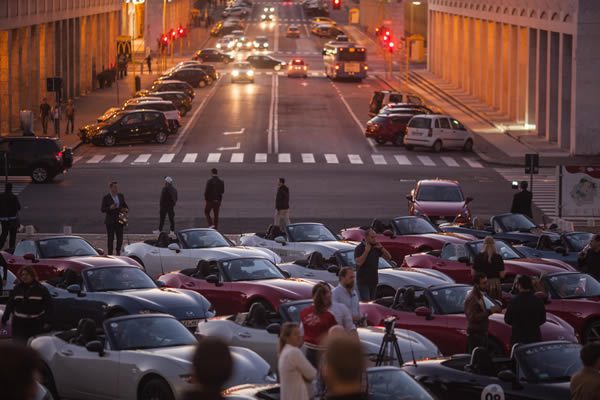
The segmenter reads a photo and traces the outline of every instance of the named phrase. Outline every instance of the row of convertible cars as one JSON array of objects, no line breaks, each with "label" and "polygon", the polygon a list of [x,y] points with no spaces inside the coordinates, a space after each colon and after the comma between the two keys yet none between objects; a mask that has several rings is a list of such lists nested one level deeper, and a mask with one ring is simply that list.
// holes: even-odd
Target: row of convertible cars
[{"label": "row of convertible cars", "polygon": [[[184,229],[170,237],[162,233],[157,239],[128,245],[123,256],[107,256],[78,236],[63,236],[21,241],[12,253],[0,252],[2,265],[14,274],[22,265],[33,265],[53,298],[52,317],[54,332],[34,338],[29,344],[40,352],[45,362],[44,383],[57,397],[74,398],[173,399],[189,386],[194,334],[219,336],[231,346],[236,369],[228,385],[227,395],[236,398],[278,398],[275,374],[277,366],[276,338],[283,321],[298,321],[301,310],[310,305],[311,288],[317,280],[336,284],[340,266],[354,266],[354,248],[369,227],[346,228],[338,235],[319,223],[298,223],[289,225],[284,233],[271,226],[265,233],[243,234],[239,246],[213,229]],[[531,243],[512,245],[506,237],[497,240],[498,250],[505,260],[507,290],[515,274],[542,276],[540,284],[547,300],[548,321],[542,326],[543,343],[510,348],[510,328],[499,313],[490,318],[490,351],[466,356],[466,319],[462,307],[470,286],[466,285],[472,257],[481,244],[476,235],[444,231],[420,217],[393,218],[389,225],[377,220],[373,224],[383,245],[392,253],[393,261],[380,260],[378,299],[359,305],[370,326],[357,328],[366,356],[373,361],[384,336],[383,320],[393,315],[402,361],[390,356],[398,368],[374,368],[369,371],[369,388],[375,398],[406,398],[407,385],[425,394],[411,398],[448,398],[448,392],[466,398],[478,398],[493,385],[498,385],[510,399],[568,398],[568,377],[580,367],[577,342],[595,340],[600,329],[600,283],[557,258],[528,258],[523,251]],[[81,317],[94,318],[99,331],[90,333],[76,328]],[[414,299],[406,296],[408,287],[414,289]],[[10,327],[0,334],[9,337]],[[486,298],[489,307],[494,300]]]}]

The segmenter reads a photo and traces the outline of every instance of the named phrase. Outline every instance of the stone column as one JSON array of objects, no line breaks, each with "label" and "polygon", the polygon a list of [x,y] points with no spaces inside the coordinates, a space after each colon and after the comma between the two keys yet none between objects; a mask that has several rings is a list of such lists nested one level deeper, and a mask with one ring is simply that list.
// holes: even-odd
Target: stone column
[{"label": "stone column", "polygon": [[82,17],[79,17],[72,20],[73,32],[71,36],[73,40],[73,69],[72,73],[73,79],[73,97],[75,98],[79,97],[82,93],[81,82],[81,51],[80,53],[81,45],[80,41],[81,37],[81,21]]},{"label": "stone column", "polygon": [[0,54],[8,55],[5,57],[0,57],[0,132],[8,132],[10,127],[9,123],[10,119],[10,102],[11,98],[10,93],[10,49],[11,51],[10,42],[10,31],[4,30],[0,30]]},{"label": "stone column", "polygon": [[487,70],[486,72],[487,76],[485,80],[486,84],[484,88],[485,92],[485,97],[487,105],[493,106],[494,102],[496,78],[495,74],[496,66],[496,61],[495,56],[496,52],[495,47],[495,23],[491,21],[487,21],[486,26],[484,30],[487,37],[486,45],[487,51]]},{"label": "stone column", "polygon": [[526,109],[525,122],[530,125],[533,125],[537,123],[537,117],[536,110],[538,91],[537,83],[538,81],[538,68],[537,64],[538,60],[538,30],[530,28],[528,30],[528,43],[527,82],[527,90]]},{"label": "stone column", "polygon": [[509,46],[510,57],[509,55],[508,87],[508,103],[507,108],[508,114],[511,120],[516,121],[517,119],[517,103],[518,105],[517,97],[518,75],[517,71],[519,63],[519,49],[518,42],[519,44],[518,28],[517,26],[511,25],[509,28],[510,41]]},{"label": "stone column", "polygon": [[548,59],[548,32],[540,29],[538,38],[537,57],[537,71],[536,90],[537,94],[536,109],[535,113],[536,117],[536,122],[537,132],[539,136],[546,136],[547,120],[547,93]]},{"label": "stone column", "polygon": [[500,40],[500,48],[501,54],[500,58],[499,81],[500,79],[499,85],[498,102],[497,106],[503,114],[508,114],[508,107],[509,85],[508,79],[509,77],[510,51],[510,41],[509,36],[510,26],[507,24],[499,24],[501,31],[499,38]]},{"label": "stone column", "polygon": [[552,142],[557,142],[558,136],[558,105],[559,101],[558,97],[559,89],[559,77],[558,73],[559,67],[559,50],[560,34],[557,32],[550,32],[549,38],[548,59],[547,87],[548,92],[547,97],[547,106],[546,139]]},{"label": "stone column", "polygon": [[[49,31],[48,24],[39,24],[38,27],[39,47],[38,51],[39,63],[39,83],[38,81],[39,98],[38,103],[41,103],[41,99],[48,96],[46,90],[46,79],[49,75],[48,71],[49,61],[50,56],[48,52],[47,45],[48,40],[47,37]],[[34,114],[38,112],[36,107]]]},{"label": "stone column", "polygon": [[18,129],[20,125],[18,112],[19,112],[22,93],[21,87],[22,79],[20,65],[20,49],[22,45],[19,29],[13,29],[10,31],[9,58],[9,99],[10,103],[9,110],[9,131],[13,131]]},{"label": "stone column", "polygon": [[519,27],[517,33],[517,53],[516,80],[515,119],[518,123],[526,123],[527,105],[528,72],[529,52],[529,36],[527,28]]},{"label": "stone column", "polygon": [[29,72],[30,87],[30,91],[28,108],[34,112],[34,116],[37,117],[37,108],[41,100],[39,86],[40,88],[40,63],[40,29],[41,25],[35,25],[30,27],[29,59],[30,73]]},{"label": "stone column", "polygon": [[572,35],[566,34],[561,34],[560,52],[559,77],[561,78],[559,87],[558,100],[559,98],[558,121],[559,130],[558,135],[558,143],[561,148],[566,149],[570,148],[571,118],[572,96],[573,85],[572,85],[573,55],[573,39]]}]

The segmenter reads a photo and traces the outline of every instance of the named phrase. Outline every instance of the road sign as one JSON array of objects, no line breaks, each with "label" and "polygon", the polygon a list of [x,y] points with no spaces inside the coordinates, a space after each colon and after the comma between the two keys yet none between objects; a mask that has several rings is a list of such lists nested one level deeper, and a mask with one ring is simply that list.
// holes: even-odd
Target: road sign
[{"label": "road sign", "polygon": [[525,173],[528,174],[538,174],[539,172],[539,154],[530,153],[525,155]]}]

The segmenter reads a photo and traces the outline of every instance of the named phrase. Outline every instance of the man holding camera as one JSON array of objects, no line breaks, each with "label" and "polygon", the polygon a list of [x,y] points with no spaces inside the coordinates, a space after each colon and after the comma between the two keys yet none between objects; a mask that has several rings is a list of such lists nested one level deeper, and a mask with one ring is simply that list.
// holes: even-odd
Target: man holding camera
[{"label": "man holding camera", "polygon": [[496,305],[487,310],[484,298],[484,294],[487,290],[488,282],[486,275],[480,272],[476,272],[473,279],[474,283],[473,288],[469,293],[465,300],[464,309],[467,318],[468,352],[471,353],[475,348],[479,347],[488,348],[488,331],[489,317],[491,314],[501,312],[501,307]]},{"label": "man holding camera", "polygon": [[376,232],[372,229],[368,229],[364,241],[357,246],[354,253],[357,272],[357,284],[359,295],[361,301],[370,301],[374,299],[377,285],[378,285],[378,270],[379,258],[383,257],[390,262],[392,258],[390,254],[377,240]]}]

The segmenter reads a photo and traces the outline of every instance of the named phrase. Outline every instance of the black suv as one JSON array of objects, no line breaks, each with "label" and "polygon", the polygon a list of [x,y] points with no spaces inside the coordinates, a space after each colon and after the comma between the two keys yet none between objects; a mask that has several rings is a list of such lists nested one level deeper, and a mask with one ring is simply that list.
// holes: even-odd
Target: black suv
[{"label": "black suv", "polygon": [[118,143],[132,141],[155,142],[161,144],[166,142],[170,131],[168,122],[163,112],[151,110],[134,110],[130,111],[122,111],[116,114],[105,122],[86,126],[80,130],[80,137],[83,142],[90,142],[96,145],[113,146]]},{"label": "black suv", "polygon": [[[0,147],[8,151],[7,155],[8,173],[9,176],[31,176],[33,183],[44,183],[49,181],[59,174],[66,172],[73,164],[73,151],[69,148],[65,148],[59,140],[55,138],[43,137],[5,137],[0,139]],[[3,157],[0,157],[0,175],[6,175],[5,164]]]},{"label": "black suv", "polygon": [[177,80],[186,82],[193,87],[197,87],[202,88],[212,83],[212,79],[208,75],[206,72],[200,69],[194,69],[182,68],[165,75],[161,76],[158,81]]}]

